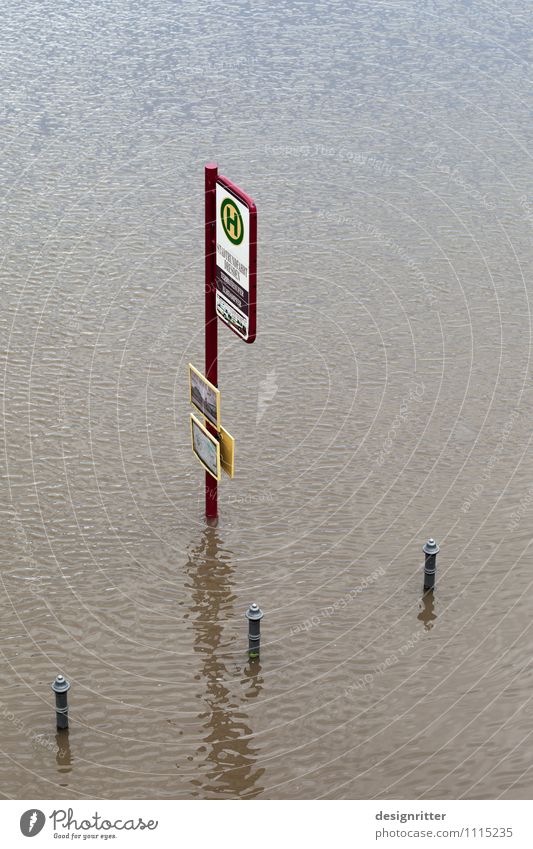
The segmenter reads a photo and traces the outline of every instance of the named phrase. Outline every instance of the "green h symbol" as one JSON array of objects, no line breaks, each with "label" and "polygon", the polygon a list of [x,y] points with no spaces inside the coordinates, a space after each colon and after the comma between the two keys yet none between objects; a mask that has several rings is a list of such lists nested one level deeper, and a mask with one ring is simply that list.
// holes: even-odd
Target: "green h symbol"
[{"label": "green h symbol", "polygon": [[231,230],[234,238],[238,238],[239,232],[239,218],[237,210],[233,207],[234,211],[233,216],[230,205],[228,204],[226,207],[226,230],[229,231]]}]

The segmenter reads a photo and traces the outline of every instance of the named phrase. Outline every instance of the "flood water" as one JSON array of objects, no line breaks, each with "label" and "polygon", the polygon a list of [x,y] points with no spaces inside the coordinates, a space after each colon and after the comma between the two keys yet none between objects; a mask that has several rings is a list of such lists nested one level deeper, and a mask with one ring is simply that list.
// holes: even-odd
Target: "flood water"
[{"label": "flood water", "polygon": [[[532,169],[530,155],[529,4],[525,2],[253,2],[21,2],[2,5],[0,358],[1,376],[0,793],[7,798],[529,798],[533,791],[532,557],[533,487],[531,348]],[[218,334],[222,424],[236,439],[236,477],[221,482],[219,526],[207,528],[203,513],[204,474],[190,449],[187,363],[203,366],[203,165],[212,160],[257,202],[259,237],[257,341],[247,346],[221,324]],[[70,733],[56,736],[51,683],[59,671],[70,680]],[[422,598],[422,544],[433,535],[440,545],[435,597]],[[246,608],[254,600],[263,608],[261,662],[248,663]]]}]

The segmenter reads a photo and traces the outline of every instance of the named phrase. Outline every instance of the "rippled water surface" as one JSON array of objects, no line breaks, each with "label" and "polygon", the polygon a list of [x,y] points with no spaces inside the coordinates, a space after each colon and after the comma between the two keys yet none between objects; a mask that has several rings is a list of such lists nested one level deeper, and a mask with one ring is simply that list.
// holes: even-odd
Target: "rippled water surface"
[{"label": "rippled water surface", "polygon": [[[533,496],[530,265],[533,221],[530,146],[530,5],[525,2],[241,2],[4,2],[1,6],[0,190],[2,205],[0,302],[1,422],[0,792],[8,798],[370,798],[528,798],[532,793],[532,554]],[[190,452],[187,362],[203,363],[203,164],[211,160],[255,198],[259,213],[258,337],[251,347],[220,327],[219,364],[223,424],[236,438],[236,478],[221,482],[219,526],[205,527],[202,470]],[[56,738],[51,682],[59,670],[72,682],[70,735]],[[254,599],[264,610],[261,663],[248,664],[245,610]],[[422,599],[422,544],[431,535],[440,543],[436,596]]]}]

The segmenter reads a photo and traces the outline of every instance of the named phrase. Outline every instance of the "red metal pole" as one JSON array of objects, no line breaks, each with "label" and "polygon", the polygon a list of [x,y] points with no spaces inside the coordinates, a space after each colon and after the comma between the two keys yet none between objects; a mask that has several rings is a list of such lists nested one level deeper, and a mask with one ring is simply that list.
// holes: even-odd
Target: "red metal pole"
[{"label": "red metal pole", "polygon": [[[214,385],[218,387],[217,362],[217,326],[215,281],[216,267],[216,182],[219,168],[213,163],[207,163],[205,167],[205,371],[207,379]],[[217,481],[206,471],[206,517],[210,519],[217,519]],[[218,432],[210,423],[206,422],[207,429],[214,435]]]}]

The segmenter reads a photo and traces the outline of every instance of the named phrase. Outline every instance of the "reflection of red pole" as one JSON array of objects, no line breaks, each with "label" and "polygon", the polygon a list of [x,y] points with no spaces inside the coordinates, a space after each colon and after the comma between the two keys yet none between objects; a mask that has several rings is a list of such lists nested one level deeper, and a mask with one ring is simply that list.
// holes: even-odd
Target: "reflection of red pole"
[{"label": "reflection of red pole", "polygon": [[[218,169],[216,164],[208,163],[205,167],[205,369],[206,377],[213,385],[218,386],[217,365],[217,327],[215,282],[216,266],[216,184]],[[206,471],[206,516],[213,519],[217,517],[217,481]],[[210,423],[206,421],[207,429],[214,435],[218,434],[216,430]]]}]

